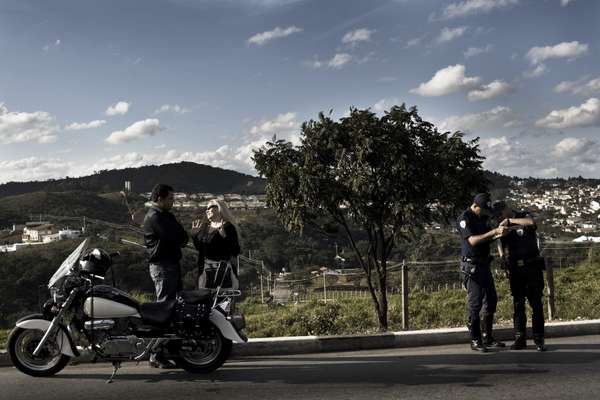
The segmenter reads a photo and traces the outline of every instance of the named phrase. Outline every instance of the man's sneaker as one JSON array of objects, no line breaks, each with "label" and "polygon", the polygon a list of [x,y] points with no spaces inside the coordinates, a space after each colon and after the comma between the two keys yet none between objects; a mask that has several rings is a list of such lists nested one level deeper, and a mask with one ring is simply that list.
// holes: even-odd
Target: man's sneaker
[{"label": "man's sneaker", "polygon": [[503,342],[499,342],[492,337],[493,336],[489,336],[485,338],[484,338],[483,342],[486,347],[489,348],[501,348],[505,347],[505,344]]},{"label": "man's sneaker", "polygon": [[547,350],[547,349],[544,343],[544,340],[537,340],[539,341],[535,341],[536,350],[539,352],[543,352]]},{"label": "man's sneaker", "polygon": [[478,351],[483,353],[487,352],[487,348],[486,347],[481,340],[472,340],[471,343],[471,349],[475,351]]},{"label": "man's sneaker", "polygon": [[169,369],[173,369],[177,367],[172,363],[172,362],[165,358],[163,354],[161,353],[152,353],[149,360],[149,365],[154,368]]},{"label": "man's sneaker", "polygon": [[511,350],[521,350],[526,348],[527,347],[526,340],[523,338],[516,338],[514,342],[510,347]]}]

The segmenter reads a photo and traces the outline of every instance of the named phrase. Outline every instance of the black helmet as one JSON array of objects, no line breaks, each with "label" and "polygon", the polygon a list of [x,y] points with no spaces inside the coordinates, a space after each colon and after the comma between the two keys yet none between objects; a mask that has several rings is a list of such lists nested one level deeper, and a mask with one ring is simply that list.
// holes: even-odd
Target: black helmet
[{"label": "black helmet", "polygon": [[112,262],[110,255],[103,250],[96,248],[94,248],[81,257],[80,264],[81,270],[91,274],[100,276],[104,277],[109,267],[111,266]]}]

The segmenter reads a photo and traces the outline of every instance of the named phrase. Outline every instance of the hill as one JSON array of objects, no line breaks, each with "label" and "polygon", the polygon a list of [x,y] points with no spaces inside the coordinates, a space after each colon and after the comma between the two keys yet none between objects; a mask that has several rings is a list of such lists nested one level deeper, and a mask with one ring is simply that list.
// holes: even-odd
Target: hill
[{"label": "hill", "polygon": [[127,209],[120,197],[114,196],[99,195],[91,192],[76,191],[68,192],[36,192],[4,197],[0,203],[0,227],[7,227],[15,223],[23,223],[24,221],[35,220],[38,214],[79,217],[84,216],[113,222],[124,223],[128,221]]},{"label": "hill", "polygon": [[130,181],[134,192],[149,192],[156,183],[167,183],[174,187],[176,191],[191,193],[205,192],[218,193],[264,194],[265,181],[259,178],[233,171],[190,162],[179,163],[114,170],[105,170],[99,171],[92,175],[77,178],[51,179],[46,181],[12,182],[0,185],[0,198],[34,192],[54,192],[81,191],[101,193],[112,192],[117,192],[123,189],[125,181]]}]

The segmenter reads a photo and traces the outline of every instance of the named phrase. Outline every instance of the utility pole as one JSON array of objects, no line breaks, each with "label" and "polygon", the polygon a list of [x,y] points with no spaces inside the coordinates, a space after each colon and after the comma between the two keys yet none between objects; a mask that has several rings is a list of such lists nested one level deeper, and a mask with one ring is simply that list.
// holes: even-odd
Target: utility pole
[{"label": "utility pole", "polygon": [[261,303],[265,304],[264,303],[264,297],[263,280],[264,262],[261,261],[261,269],[260,276],[261,294]]},{"label": "utility pole", "polygon": [[323,285],[324,301],[326,304],[327,300],[326,283],[326,271],[323,271]]}]

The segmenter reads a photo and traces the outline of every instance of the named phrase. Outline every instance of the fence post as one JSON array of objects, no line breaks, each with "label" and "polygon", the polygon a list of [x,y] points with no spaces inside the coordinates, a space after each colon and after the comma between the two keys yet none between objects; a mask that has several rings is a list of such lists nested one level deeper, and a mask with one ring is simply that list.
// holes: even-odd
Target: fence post
[{"label": "fence post", "polygon": [[402,282],[401,280],[402,288],[402,330],[409,330],[409,301],[408,296],[409,292],[408,269],[404,260],[403,259],[402,266]]},{"label": "fence post", "polygon": [[555,292],[553,272],[553,267],[552,263],[547,263],[546,270],[547,285],[548,305],[548,320],[552,320],[556,318],[555,300]]}]

